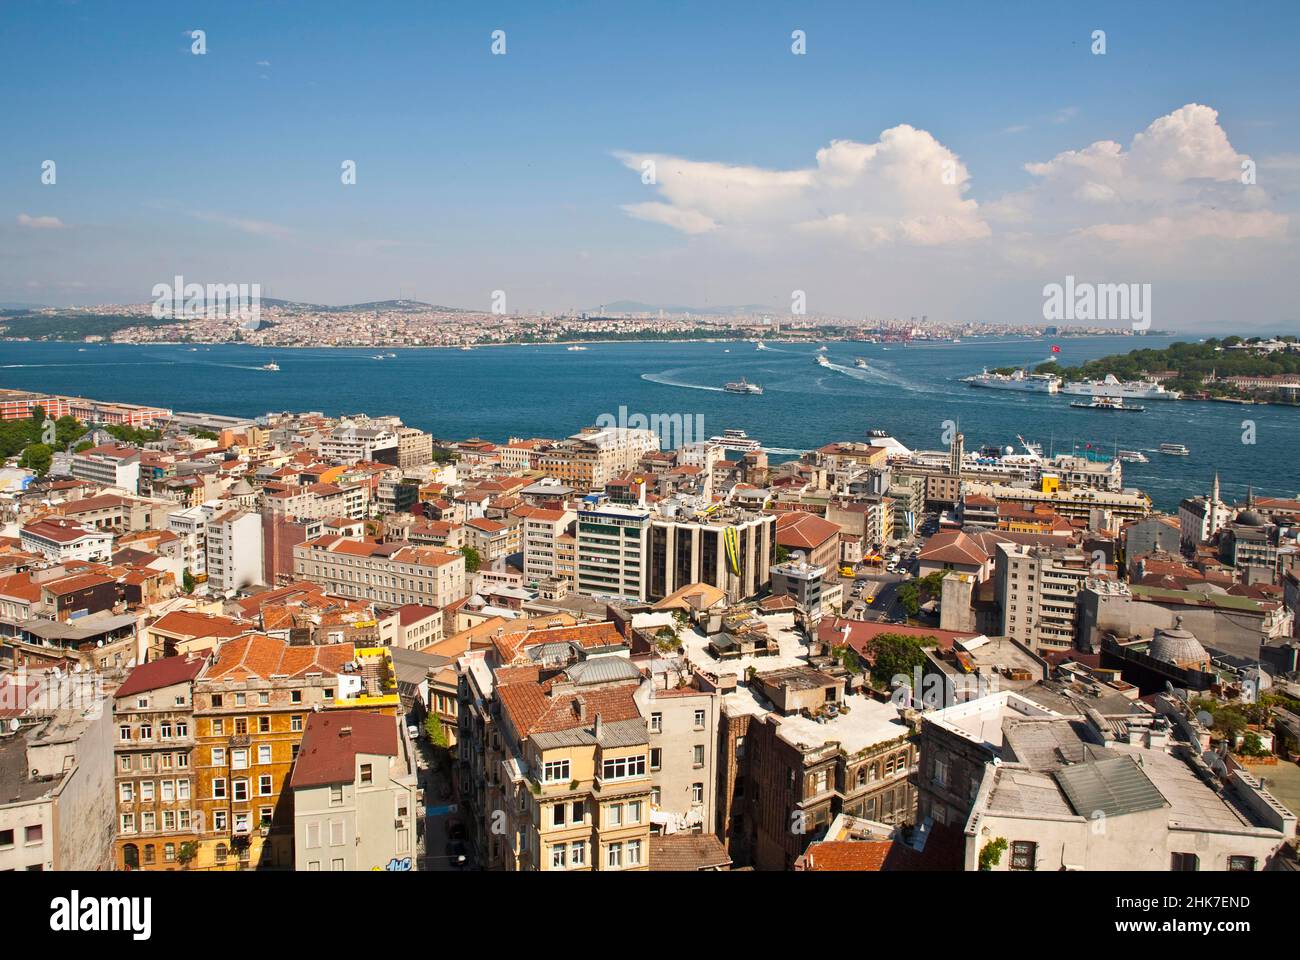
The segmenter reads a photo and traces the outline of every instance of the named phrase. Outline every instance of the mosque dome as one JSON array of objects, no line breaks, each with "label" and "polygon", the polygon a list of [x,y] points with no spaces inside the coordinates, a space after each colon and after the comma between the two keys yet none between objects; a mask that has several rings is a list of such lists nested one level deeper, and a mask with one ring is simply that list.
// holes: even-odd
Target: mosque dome
[{"label": "mosque dome", "polygon": [[1194,635],[1182,627],[1182,617],[1178,616],[1173,628],[1157,630],[1149,649],[1149,654],[1152,658],[1181,667],[1198,667],[1209,661],[1209,655]]}]

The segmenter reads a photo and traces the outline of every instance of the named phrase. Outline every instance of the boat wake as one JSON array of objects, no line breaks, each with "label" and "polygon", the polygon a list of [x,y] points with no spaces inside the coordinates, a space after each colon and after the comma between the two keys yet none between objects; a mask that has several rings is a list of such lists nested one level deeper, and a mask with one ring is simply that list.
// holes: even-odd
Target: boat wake
[{"label": "boat wake", "polygon": [[640,379],[667,386],[716,392],[725,392],[722,387],[709,386],[705,385],[687,383],[672,379],[668,374],[642,374]]},{"label": "boat wake", "polygon": [[870,366],[866,369],[830,362],[827,368],[856,380],[866,383],[881,383],[916,392],[927,392],[925,388],[908,380],[897,374],[883,370],[876,366]]}]

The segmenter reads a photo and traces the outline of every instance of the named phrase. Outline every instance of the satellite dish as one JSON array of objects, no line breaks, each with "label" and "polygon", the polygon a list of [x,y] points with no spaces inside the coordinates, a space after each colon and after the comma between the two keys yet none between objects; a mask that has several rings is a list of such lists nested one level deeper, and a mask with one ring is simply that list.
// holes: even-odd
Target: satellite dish
[{"label": "satellite dish", "polygon": [[10,719],[9,724],[9,728],[11,732],[15,732],[19,729],[20,725],[19,719],[15,717]]},{"label": "satellite dish", "polygon": [[1000,757],[994,757],[992,762],[995,767],[1001,766],[1003,762]]},{"label": "satellite dish", "polygon": [[1214,723],[1214,716],[1207,711],[1201,710],[1196,713],[1197,720],[1205,727],[1212,727]]}]

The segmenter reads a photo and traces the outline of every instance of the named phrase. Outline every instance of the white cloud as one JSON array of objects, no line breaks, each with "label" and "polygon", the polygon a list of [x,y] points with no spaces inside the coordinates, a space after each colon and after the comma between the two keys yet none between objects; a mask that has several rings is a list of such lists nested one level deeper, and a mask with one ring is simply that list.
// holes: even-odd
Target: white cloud
[{"label": "white cloud", "polygon": [[815,166],[792,170],[770,170],[752,166],[697,161],[661,154],[617,153],[627,168],[642,172],[652,163],[660,200],[624,206],[628,214],[690,234],[709,233],[747,239],[759,236],[778,238],[796,233],[836,237],[860,249],[892,244],[932,246],[985,238],[989,231],[974,200],[964,198],[970,176],[958,157],[926,131],[902,125],[884,131],[874,144],[838,139],[817,151]]},{"label": "white cloud", "polygon": [[246,218],[231,217],[225,215],[200,212],[192,212],[190,216],[202,221],[220,224],[253,235],[283,238],[292,234],[292,230],[287,227],[270,222]]},{"label": "white cloud", "polygon": [[31,229],[61,229],[66,226],[59,218],[51,216],[31,216],[25,213],[17,214],[16,222],[19,226]]}]

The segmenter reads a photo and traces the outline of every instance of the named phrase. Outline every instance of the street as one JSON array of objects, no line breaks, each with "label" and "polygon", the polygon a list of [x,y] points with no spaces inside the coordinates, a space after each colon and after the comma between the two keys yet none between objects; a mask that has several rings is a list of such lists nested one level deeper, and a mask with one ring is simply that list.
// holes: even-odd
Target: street
[{"label": "street", "polygon": [[418,774],[423,791],[424,803],[423,817],[424,821],[423,836],[419,848],[418,871],[446,872],[465,868],[457,866],[455,859],[464,846],[463,842],[454,850],[449,844],[449,829],[460,817],[458,806],[448,776],[434,758],[435,753],[425,736],[415,739]]}]

